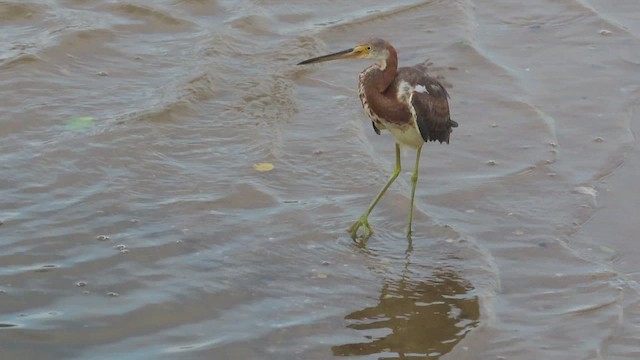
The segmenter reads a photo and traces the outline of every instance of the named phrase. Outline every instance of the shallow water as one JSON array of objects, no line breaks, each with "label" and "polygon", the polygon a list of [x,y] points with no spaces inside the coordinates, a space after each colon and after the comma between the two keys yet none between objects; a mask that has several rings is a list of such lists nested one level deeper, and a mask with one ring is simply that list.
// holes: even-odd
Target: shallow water
[{"label": "shallow water", "polygon": [[[635,0],[542,0],[524,4],[507,1],[411,1],[387,4],[376,1],[315,1],[292,5],[283,1],[160,0],[156,1],[0,1],[0,293],[0,359],[320,359],[357,356],[368,359],[638,359],[640,314],[636,216],[640,203],[634,184],[640,173],[636,133],[640,92],[640,25]],[[359,216],[393,169],[393,143],[390,135],[376,136],[360,107],[356,91],[357,76],[367,61],[338,62],[302,67],[294,65],[301,60],[351,46],[372,35],[383,36],[398,48],[401,66],[431,61],[430,71],[450,88],[452,116],[459,124],[449,146],[430,143],[423,149],[412,243],[404,237],[413,152],[403,153],[403,175],[383,198],[370,219],[377,232],[364,250],[353,245],[345,229]],[[253,164],[273,163],[273,171],[258,172]]]}]

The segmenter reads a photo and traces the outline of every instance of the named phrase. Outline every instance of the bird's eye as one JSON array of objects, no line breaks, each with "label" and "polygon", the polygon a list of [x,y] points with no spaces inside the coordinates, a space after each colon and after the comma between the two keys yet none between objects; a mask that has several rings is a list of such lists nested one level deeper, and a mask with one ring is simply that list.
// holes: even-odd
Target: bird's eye
[{"label": "bird's eye", "polygon": [[367,46],[367,51],[371,51],[371,46]]}]

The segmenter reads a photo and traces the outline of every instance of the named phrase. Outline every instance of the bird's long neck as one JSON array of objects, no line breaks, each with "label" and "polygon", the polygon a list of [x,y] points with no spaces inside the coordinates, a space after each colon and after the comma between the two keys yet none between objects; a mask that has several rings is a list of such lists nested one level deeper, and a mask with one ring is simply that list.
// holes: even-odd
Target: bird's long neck
[{"label": "bird's long neck", "polygon": [[384,93],[387,89],[394,81],[397,75],[398,62],[397,57],[397,53],[395,49],[390,44],[387,48],[389,55],[386,60],[380,61],[371,78],[375,78],[375,88],[379,93]]},{"label": "bird's long neck", "polygon": [[408,109],[404,103],[398,101],[397,95],[394,90],[394,84],[397,74],[397,55],[395,49],[389,45],[388,49],[389,55],[386,60],[371,66],[363,71],[360,76],[360,85],[359,89],[361,102],[365,110],[372,119],[376,117],[392,122],[401,120],[411,116]]}]

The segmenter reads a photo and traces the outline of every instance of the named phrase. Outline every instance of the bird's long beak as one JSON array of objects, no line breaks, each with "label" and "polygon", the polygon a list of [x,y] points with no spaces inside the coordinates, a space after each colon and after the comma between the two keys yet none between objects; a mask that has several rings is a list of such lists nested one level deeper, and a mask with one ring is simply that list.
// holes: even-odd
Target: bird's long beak
[{"label": "bird's long beak", "polygon": [[296,65],[301,65],[322,62],[335,60],[342,59],[359,58],[364,54],[360,46],[350,49],[345,50],[334,53],[313,58],[305,60]]}]

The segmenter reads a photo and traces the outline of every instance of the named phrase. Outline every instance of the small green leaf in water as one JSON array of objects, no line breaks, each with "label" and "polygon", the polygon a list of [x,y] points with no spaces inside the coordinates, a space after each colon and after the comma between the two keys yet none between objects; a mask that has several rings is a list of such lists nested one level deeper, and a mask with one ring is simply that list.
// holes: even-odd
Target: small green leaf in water
[{"label": "small green leaf in water", "polygon": [[600,249],[601,251],[607,253],[612,254],[616,253],[616,250],[606,246],[602,245],[601,244]]},{"label": "small green leaf in water", "polygon": [[78,117],[68,120],[66,123],[67,128],[71,130],[81,130],[85,128],[90,127],[94,125],[94,118],[89,116],[80,116],[82,117]]},{"label": "small green leaf in water", "polygon": [[464,40],[462,40],[455,42],[454,45],[459,48],[465,48],[469,46],[468,42]]}]

